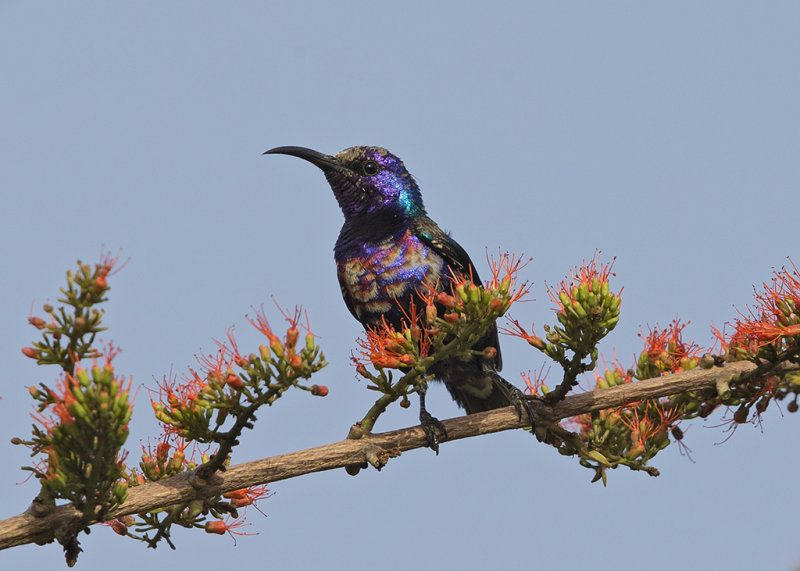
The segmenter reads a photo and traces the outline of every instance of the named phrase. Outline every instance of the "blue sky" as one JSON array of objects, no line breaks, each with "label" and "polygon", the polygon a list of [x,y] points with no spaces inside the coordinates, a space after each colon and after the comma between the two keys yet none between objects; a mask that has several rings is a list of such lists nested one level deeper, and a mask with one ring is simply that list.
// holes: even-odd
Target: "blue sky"
[{"label": "blue sky", "polygon": [[[320,171],[295,159],[260,155],[277,145],[304,145],[330,154],[355,144],[381,145],[400,156],[420,184],[429,214],[459,241],[485,273],[484,252],[500,248],[534,257],[522,276],[533,281],[535,299],[512,312],[525,323],[553,322],[545,288],[599,248],[606,260],[616,255],[616,283],[624,287],[621,323],[601,348],[629,365],[640,346],[639,329],[681,318],[692,322],[685,332],[699,344],[710,345],[709,324],[721,325],[751,300],[752,288],[798,252],[800,93],[798,4],[790,2],[616,2],[400,3],[135,2],[131,3],[0,0],[0,166],[1,360],[8,367],[0,388],[3,517],[22,512],[37,490],[16,467],[28,462],[26,451],[7,442],[30,427],[28,386],[53,377],[19,353],[36,335],[26,321],[32,304],[54,301],[65,271],[75,260],[96,261],[102,244],[131,261],[113,280],[107,315],[110,337],[124,349],[115,364],[136,383],[149,388],[173,367],[180,372],[232,324],[243,347],[259,342],[243,318],[251,306],[265,304],[276,326],[281,321],[270,300],[305,306],[330,365],[315,379],[332,390],[326,399],[291,394],[263,414],[233,458],[240,462],[339,440],[375,397],[356,377],[348,359],[361,329],[341,302],[331,251],[342,217]],[[606,487],[588,483],[592,474],[519,431],[446,444],[437,458],[428,449],[409,452],[383,470],[349,477],[342,470],[276,483],[249,530],[260,535],[239,539],[176,531],[178,551],[152,550],[100,528],[84,539],[79,569],[202,565],[310,569],[506,568],[650,568],[790,569],[800,561],[800,547],[790,538],[797,517],[782,484],[798,473],[798,417],[770,408],[761,429],[744,426],[723,446],[720,415],[692,424],[686,436],[695,464],[671,446],[655,459],[661,478],[615,471]],[[58,546],[25,546],[0,553],[2,568],[57,568],[64,563]],[[519,385],[519,371],[540,368],[542,359],[518,339],[503,338],[504,375]],[[128,449],[158,432],[144,392],[139,394]],[[432,387],[428,408],[442,419],[460,414],[441,386]],[[415,424],[415,412],[396,407],[376,427],[385,430]]]}]

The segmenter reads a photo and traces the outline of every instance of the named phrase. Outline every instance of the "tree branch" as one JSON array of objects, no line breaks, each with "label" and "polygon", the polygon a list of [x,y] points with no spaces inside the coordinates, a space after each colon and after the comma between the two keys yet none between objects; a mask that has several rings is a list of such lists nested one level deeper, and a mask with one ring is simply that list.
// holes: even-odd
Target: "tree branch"
[{"label": "tree branch", "polygon": [[[107,515],[109,519],[151,510],[269,482],[274,482],[316,472],[369,463],[379,469],[391,458],[405,451],[426,446],[427,440],[422,428],[418,426],[355,438],[360,433],[356,425],[351,432],[351,438],[325,445],[232,466],[224,472],[215,474],[209,481],[201,481],[194,472],[187,472],[159,481],[131,488],[125,502]],[[537,406],[537,414],[543,422],[551,422],[588,412],[617,407],[628,403],[717,387],[720,381],[729,382],[742,374],[750,373],[757,368],[752,362],[742,361],[708,369],[699,369],[571,396],[551,407]],[[75,526],[81,513],[70,505],[61,505],[41,515],[42,507],[34,504],[25,513],[0,521],[0,549],[28,543],[47,543]],[[513,406],[442,421],[450,441],[524,427],[528,418],[520,419]],[[796,371],[800,366],[790,365]]]}]

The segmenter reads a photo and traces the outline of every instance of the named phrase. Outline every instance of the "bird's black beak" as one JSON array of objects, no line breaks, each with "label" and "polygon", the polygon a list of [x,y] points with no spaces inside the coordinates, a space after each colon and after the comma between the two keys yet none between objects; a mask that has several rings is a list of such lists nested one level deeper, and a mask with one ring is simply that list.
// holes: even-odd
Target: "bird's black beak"
[{"label": "bird's black beak", "polygon": [[266,151],[262,154],[281,154],[293,156],[303,159],[313,164],[325,172],[341,169],[343,167],[336,158],[305,147],[293,146],[281,146]]}]

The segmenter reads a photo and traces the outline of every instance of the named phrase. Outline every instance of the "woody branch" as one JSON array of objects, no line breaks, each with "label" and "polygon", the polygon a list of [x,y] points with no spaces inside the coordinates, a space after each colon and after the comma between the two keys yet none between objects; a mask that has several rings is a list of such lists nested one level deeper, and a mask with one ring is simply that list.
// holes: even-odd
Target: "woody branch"
[{"label": "woody branch", "polygon": [[[255,485],[298,477],[310,473],[368,463],[379,469],[392,457],[409,450],[425,447],[428,442],[420,426],[366,436],[356,439],[352,437],[338,442],[232,466],[224,472],[215,474],[209,481],[196,479],[195,472],[185,472],[163,480],[132,488],[125,502],[106,515],[107,520],[129,514],[140,513]],[[721,382],[729,383],[756,370],[756,365],[745,360],[707,369],[698,369],[571,396],[552,406],[541,406],[537,412],[545,424],[581,414],[620,406],[644,399],[652,399],[686,392],[713,389]],[[72,505],[62,505],[40,514],[34,505],[25,513],[0,521],[0,549],[31,543],[52,542],[63,530],[69,530],[82,516]],[[451,419],[444,421],[449,441],[520,428],[525,425],[525,418],[520,419],[514,407],[495,410]],[[784,364],[786,370],[799,370],[800,365]]]}]

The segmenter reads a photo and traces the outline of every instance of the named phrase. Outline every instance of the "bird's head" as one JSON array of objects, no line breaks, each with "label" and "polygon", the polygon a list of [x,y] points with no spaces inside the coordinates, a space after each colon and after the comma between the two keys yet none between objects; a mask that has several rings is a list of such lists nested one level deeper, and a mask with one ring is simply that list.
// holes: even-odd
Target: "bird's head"
[{"label": "bird's head", "polygon": [[263,154],[282,154],[294,156],[310,162],[320,168],[324,173],[346,218],[377,214],[411,217],[425,214],[420,191],[416,183],[399,158],[381,147],[358,146],[345,149],[334,156],[326,155],[305,147],[286,146],[269,149]]}]

